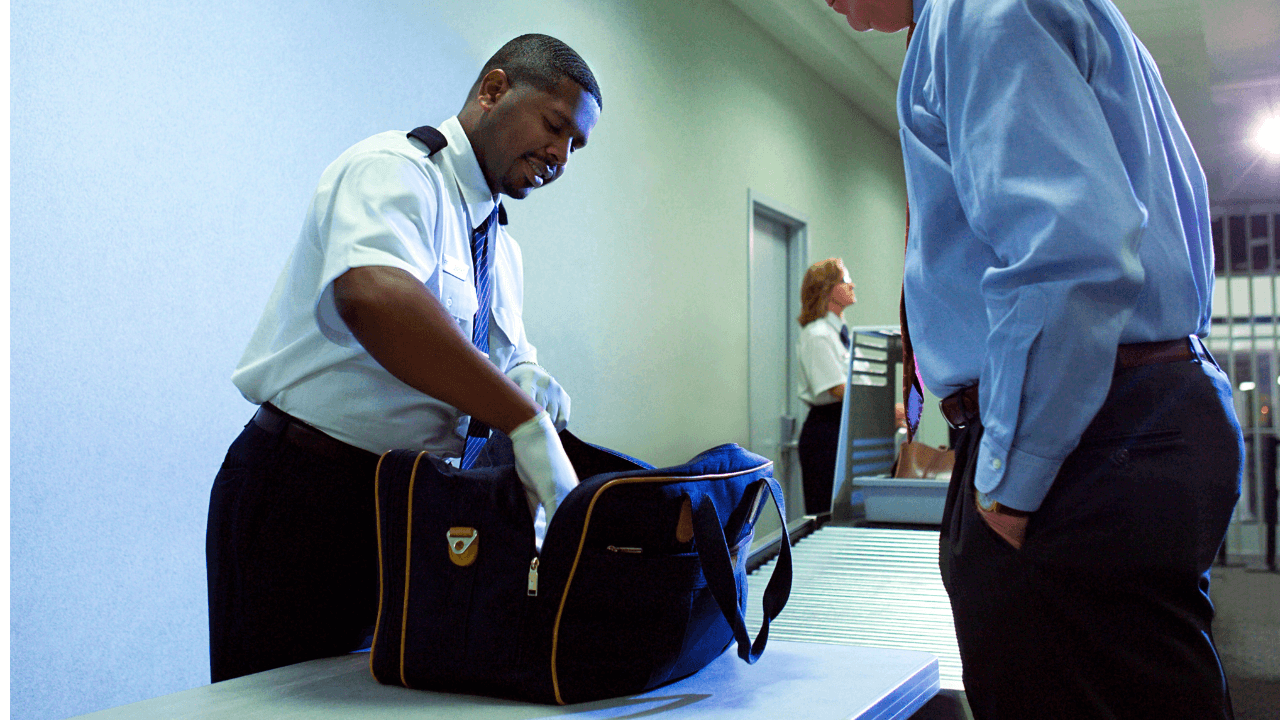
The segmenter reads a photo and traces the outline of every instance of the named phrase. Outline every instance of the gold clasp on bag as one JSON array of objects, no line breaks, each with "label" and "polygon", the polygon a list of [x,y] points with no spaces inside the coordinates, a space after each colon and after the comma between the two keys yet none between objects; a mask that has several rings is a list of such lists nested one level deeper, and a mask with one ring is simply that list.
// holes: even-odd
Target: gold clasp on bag
[{"label": "gold clasp on bag", "polygon": [[478,530],[468,527],[453,527],[448,530],[447,537],[450,554],[450,560],[456,565],[465,567],[471,565],[476,559],[478,552]]}]

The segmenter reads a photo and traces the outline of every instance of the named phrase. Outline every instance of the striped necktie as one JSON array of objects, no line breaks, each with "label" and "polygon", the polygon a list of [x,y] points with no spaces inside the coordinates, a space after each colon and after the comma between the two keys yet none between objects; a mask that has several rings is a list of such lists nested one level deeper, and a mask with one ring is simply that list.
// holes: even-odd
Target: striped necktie
[{"label": "striped necktie", "polygon": [[[489,352],[489,326],[492,291],[489,262],[488,243],[491,228],[497,223],[499,208],[495,205],[493,212],[472,234],[471,244],[478,308],[473,321],[473,332],[472,341],[476,348],[485,354]],[[459,467],[466,469],[472,467],[489,436],[489,426],[473,417],[470,422],[462,461]]]}]

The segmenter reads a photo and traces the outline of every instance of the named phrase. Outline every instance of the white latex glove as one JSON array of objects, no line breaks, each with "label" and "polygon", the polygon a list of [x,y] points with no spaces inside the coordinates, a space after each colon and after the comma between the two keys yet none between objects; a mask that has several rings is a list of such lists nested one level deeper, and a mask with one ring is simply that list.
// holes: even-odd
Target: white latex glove
[{"label": "white latex glove", "polygon": [[519,364],[507,372],[507,376],[536,402],[541,407],[548,412],[557,430],[563,430],[569,421],[571,401],[569,397],[562,387],[543,367],[530,362]]},{"label": "white latex glove", "polygon": [[[545,521],[548,526],[555,511],[562,500],[578,483],[577,475],[564,450],[548,412],[544,410],[512,431],[509,436],[512,442],[517,474],[524,485],[531,512],[536,522],[539,518],[537,510],[540,503],[545,510]],[[539,548],[545,529],[544,525],[540,534],[535,530]]]}]

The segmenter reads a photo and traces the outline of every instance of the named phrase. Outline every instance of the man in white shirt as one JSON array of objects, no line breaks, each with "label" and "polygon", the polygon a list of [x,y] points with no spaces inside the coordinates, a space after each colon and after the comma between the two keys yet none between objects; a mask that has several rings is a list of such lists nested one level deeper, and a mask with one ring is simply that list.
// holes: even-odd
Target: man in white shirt
[{"label": "man in white shirt", "polygon": [[520,249],[507,233],[499,193],[518,199],[561,176],[572,153],[585,145],[602,109],[599,88],[587,64],[569,47],[546,35],[526,35],[509,42],[485,64],[460,113],[436,127],[378,134],[349,148],[323,173],[299,239],[232,380],[259,409],[229,452],[212,490],[207,539],[212,675],[214,682],[297,662],[357,650],[372,629],[378,600],[373,479],[379,454],[393,448],[419,448],[470,465],[492,427],[509,434],[532,512],[541,504],[547,521],[577,480],[555,431],[568,421],[569,399],[558,383],[536,363],[536,351],[525,336],[522,319],[523,282]]}]

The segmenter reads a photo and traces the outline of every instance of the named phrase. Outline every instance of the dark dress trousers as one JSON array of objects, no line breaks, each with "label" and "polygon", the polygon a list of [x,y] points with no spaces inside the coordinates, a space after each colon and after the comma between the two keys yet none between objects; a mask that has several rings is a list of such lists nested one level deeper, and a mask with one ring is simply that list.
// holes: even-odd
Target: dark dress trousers
[{"label": "dark dress trousers", "polygon": [[292,442],[284,428],[272,433],[251,420],[231,446],[212,488],[206,540],[210,633],[211,678],[215,682],[312,659],[343,654],[361,648],[373,632],[378,600],[378,578],[374,481],[378,456],[330,439],[318,448]]},{"label": "dark dress trousers", "polygon": [[962,430],[943,523],[939,565],[953,607],[967,697],[976,718],[1181,718],[1200,720],[1231,717],[1230,698],[1211,634],[1210,570],[1240,491],[1243,444],[1227,377],[1210,362],[1193,361],[1142,366],[1117,372],[1105,403],[1063,465],[1041,507],[1031,515],[1022,549],[1014,549],[984,523],[975,505],[973,479],[982,426],[974,422]]}]

